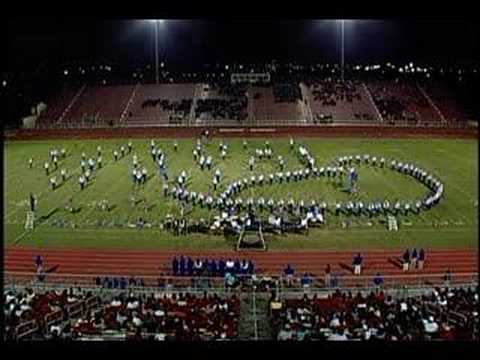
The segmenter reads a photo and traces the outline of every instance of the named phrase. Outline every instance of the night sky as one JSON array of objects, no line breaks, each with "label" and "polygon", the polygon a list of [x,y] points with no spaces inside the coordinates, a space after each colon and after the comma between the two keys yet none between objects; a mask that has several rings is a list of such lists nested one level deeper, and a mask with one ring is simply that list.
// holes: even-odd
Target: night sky
[{"label": "night sky", "polygon": [[[18,17],[7,20],[7,61],[2,70],[2,84],[6,79],[8,86],[1,87],[0,100],[2,107],[9,110],[2,122],[16,122],[29,110],[31,105],[56,92],[66,79],[63,75],[63,69],[82,66],[109,65],[114,69],[113,76],[131,78],[132,71],[150,65],[153,77],[154,53],[154,23],[144,20],[147,16],[140,16],[136,19],[72,17]],[[333,16],[328,20],[298,20],[285,18],[276,20],[266,17],[246,17],[185,20],[158,16],[167,19],[165,23],[160,25],[160,59],[166,63],[166,69],[173,72],[206,71],[205,64],[228,63],[258,63],[274,60],[303,62],[340,62],[340,23]],[[480,66],[480,28],[478,20],[459,18],[417,18],[407,20],[373,20],[359,19],[347,22],[345,26],[345,54],[346,64],[388,62],[404,64],[411,61],[424,65],[471,65]],[[461,84],[465,91],[471,97],[479,93],[475,88],[467,88]],[[474,99],[470,102],[478,108],[480,103]],[[477,81],[472,80],[470,86],[476,86]]]},{"label": "night sky", "polygon": [[[184,69],[192,68],[197,64],[231,61],[293,60],[304,61],[338,61],[340,41],[340,25],[333,20],[239,20],[227,21],[177,20],[171,19],[161,25],[160,36],[161,57],[165,59],[168,65]],[[8,71],[20,69],[76,62],[106,62],[124,67],[137,67],[154,62],[154,28],[152,23],[141,20],[110,20],[67,18],[31,18],[8,21]],[[346,62],[405,61],[414,61],[458,63],[474,61],[480,58],[480,36],[479,25],[471,21],[455,20],[358,20],[346,23]]]}]

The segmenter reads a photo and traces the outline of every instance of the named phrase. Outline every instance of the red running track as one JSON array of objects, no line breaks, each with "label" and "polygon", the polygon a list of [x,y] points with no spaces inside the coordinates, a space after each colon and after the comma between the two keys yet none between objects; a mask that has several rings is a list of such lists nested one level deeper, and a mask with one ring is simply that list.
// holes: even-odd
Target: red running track
[{"label": "red running track", "polygon": [[[148,251],[101,249],[72,249],[17,247],[9,247],[5,249],[4,270],[11,272],[35,272],[34,259],[36,255],[42,255],[46,269],[53,269],[56,274],[85,274],[137,276],[157,276],[161,274],[169,275],[172,257],[180,255],[178,251],[171,250],[159,251]],[[330,264],[333,272],[342,275],[351,275],[351,263],[355,252],[307,251],[301,251],[289,252],[285,251],[251,252],[236,253],[231,251],[183,251],[182,254],[193,258],[226,259],[230,258],[249,259],[253,260],[258,273],[263,273],[273,275],[279,275],[286,264],[291,264],[299,274],[307,271],[316,275],[323,275],[326,265]],[[473,249],[439,249],[426,251],[427,258],[423,274],[443,274],[448,267],[453,273],[478,273],[478,251]],[[364,275],[374,275],[377,271],[384,275],[399,275],[403,274],[398,262],[404,249],[395,250],[373,250],[361,253],[364,259]]]}]

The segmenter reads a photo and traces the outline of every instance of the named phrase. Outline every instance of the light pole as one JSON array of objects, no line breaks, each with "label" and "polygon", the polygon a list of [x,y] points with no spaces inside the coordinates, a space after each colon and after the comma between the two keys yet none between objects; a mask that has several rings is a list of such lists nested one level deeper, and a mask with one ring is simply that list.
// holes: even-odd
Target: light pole
[{"label": "light pole", "polygon": [[159,84],[159,63],[158,44],[158,40],[159,24],[163,23],[164,21],[165,20],[161,20],[157,19],[158,20],[152,20],[155,24],[155,58],[156,78],[156,83]]},{"label": "light pole", "polygon": [[159,84],[159,64],[158,45],[158,28],[159,20],[155,20],[155,53],[156,71],[156,84]]},{"label": "light pole", "polygon": [[341,77],[343,83],[344,81],[344,30],[345,20],[341,20],[341,60]]}]

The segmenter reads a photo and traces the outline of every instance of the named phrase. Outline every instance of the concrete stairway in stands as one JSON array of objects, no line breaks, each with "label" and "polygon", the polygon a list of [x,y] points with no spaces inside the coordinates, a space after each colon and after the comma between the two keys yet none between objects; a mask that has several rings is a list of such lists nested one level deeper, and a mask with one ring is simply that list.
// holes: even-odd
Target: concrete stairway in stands
[{"label": "concrete stairway in stands", "polygon": [[189,124],[187,125],[195,125],[195,111],[197,104],[197,100],[201,93],[202,89],[202,84],[196,84],[194,88],[194,91],[192,103],[189,116]]},{"label": "concrete stairway in stands", "polygon": [[382,116],[377,107],[369,90],[365,83],[362,83],[362,86],[365,91],[366,95],[367,93],[367,98],[368,98],[371,104],[374,109],[379,121],[383,123],[384,121]]},{"label": "concrete stairway in stands", "polygon": [[71,109],[75,103],[82,94],[86,87],[84,84],[79,90],[65,109],[64,111],[57,120],[55,124],[56,125],[60,124]]},{"label": "concrete stairway in stands", "polygon": [[427,93],[423,87],[418,84],[417,85],[417,86],[419,90],[424,96],[432,108],[433,108],[440,118],[443,124],[446,124],[447,122],[447,121],[443,114],[431,98]]},{"label": "concrete stairway in stands", "polygon": [[132,103],[134,102],[135,97],[141,86],[140,84],[137,84],[134,88],[130,97],[120,117],[119,122],[122,125],[127,115]]},{"label": "concrete stairway in stands", "polygon": [[310,104],[311,98],[309,95],[309,91],[307,87],[304,83],[300,83],[299,85],[301,92],[303,101],[301,102],[302,108],[302,112],[304,116],[304,119],[306,119],[306,123],[313,123],[313,113]]}]

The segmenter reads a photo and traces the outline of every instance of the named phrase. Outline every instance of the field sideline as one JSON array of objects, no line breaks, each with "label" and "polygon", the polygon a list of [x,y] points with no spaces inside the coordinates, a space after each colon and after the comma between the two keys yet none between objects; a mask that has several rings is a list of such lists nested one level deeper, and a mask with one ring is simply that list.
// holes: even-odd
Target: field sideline
[{"label": "field sideline", "polygon": [[[170,199],[166,201],[162,194],[161,184],[149,153],[150,139],[132,140],[134,150],[152,177],[140,192],[152,208],[146,215],[141,207],[132,209],[129,198],[133,189],[131,178],[131,154],[115,163],[111,154],[113,149],[127,144],[128,140],[107,140],[6,142],[4,146],[5,169],[4,174],[4,227],[6,243],[29,246],[154,248],[163,249],[231,249],[235,243],[221,236],[193,235],[178,238],[158,228],[138,230],[114,227],[114,223],[134,222],[140,215],[153,222],[169,213],[179,215],[178,203]],[[343,250],[349,249],[394,248],[409,246],[475,248],[479,239],[477,229],[478,193],[477,189],[478,169],[477,140],[413,139],[306,139],[295,139],[307,145],[320,166],[341,155],[369,154],[416,163],[436,175],[444,182],[446,195],[440,204],[432,210],[419,216],[411,216],[400,220],[400,232],[388,232],[383,224],[365,218],[353,221],[349,230],[342,227],[343,218],[328,215],[326,228],[311,230],[309,235],[267,236],[268,248],[277,250],[316,249]],[[360,167],[360,198],[364,200],[388,197],[392,201],[398,198],[411,200],[421,197],[426,191],[423,186],[411,179],[387,170]],[[324,200],[330,202],[349,199],[334,183],[326,180],[308,180],[304,182],[285,185],[275,185],[245,192],[242,197],[261,195],[265,197]],[[179,153],[173,151],[173,140],[157,139],[157,143],[166,152],[169,176],[178,175],[182,169],[191,174],[190,187],[197,191],[208,191],[213,173],[203,173],[193,164],[192,153],[194,140],[179,140]],[[218,149],[220,139],[214,139],[206,150],[225,176],[225,183],[249,175],[247,160],[254,148],[263,146],[265,139],[249,139],[249,151],[243,151],[241,139],[228,139],[229,150],[226,161],[221,161]],[[61,167],[75,175],[52,193],[48,186],[48,179],[43,168],[49,149],[54,146],[67,148],[68,157],[59,162],[59,168],[54,174],[59,178]],[[80,153],[94,156],[98,144],[102,145],[104,165],[90,186],[80,193],[77,181],[80,169]],[[47,218],[31,233],[25,233],[24,226],[27,195],[32,191],[39,200],[38,212]],[[290,153],[287,140],[268,139],[272,145],[275,159],[279,154],[285,157],[288,170],[299,166],[296,157]],[[115,207],[110,214],[95,209],[94,202],[107,198]],[[253,173],[278,171],[274,161],[261,161]],[[72,195],[75,206],[81,206],[81,212],[73,215],[64,211],[64,203]],[[194,209],[190,216],[194,218],[209,218],[212,214],[205,210]],[[59,227],[59,220],[75,224],[76,228]],[[31,155],[35,158],[35,167],[28,170],[28,159]]]}]

